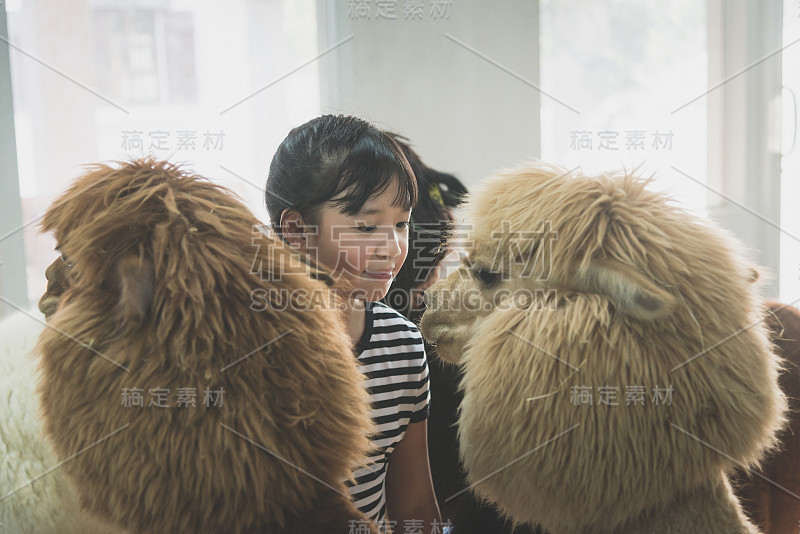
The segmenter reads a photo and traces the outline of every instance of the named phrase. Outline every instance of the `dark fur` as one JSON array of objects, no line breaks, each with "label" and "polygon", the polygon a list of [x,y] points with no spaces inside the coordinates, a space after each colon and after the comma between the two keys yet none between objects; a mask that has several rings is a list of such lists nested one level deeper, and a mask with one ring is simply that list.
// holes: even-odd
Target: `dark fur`
[{"label": "dark fur", "polygon": [[760,468],[750,473],[740,469],[736,471],[733,484],[745,511],[764,532],[770,534],[797,534],[800,529],[800,500],[793,495],[800,495],[800,311],[791,306],[772,301],[767,303],[768,310],[766,321],[770,329],[771,338],[775,344],[778,352],[785,360],[785,368],[778,381],[789,402],[788,424],[778,435],[780,442],[779,448],[764,459]]}]

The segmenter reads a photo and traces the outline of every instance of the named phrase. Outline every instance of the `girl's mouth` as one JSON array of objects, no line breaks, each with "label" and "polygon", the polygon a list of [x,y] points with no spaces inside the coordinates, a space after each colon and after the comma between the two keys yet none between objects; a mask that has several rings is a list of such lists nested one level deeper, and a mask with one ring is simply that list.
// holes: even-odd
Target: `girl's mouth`
[{"label": "girl's mouth", "polygon": [[392,279],[393,275],[392,271],[364,271],[364,275],[367,277],[382,280],[387,280]]}]

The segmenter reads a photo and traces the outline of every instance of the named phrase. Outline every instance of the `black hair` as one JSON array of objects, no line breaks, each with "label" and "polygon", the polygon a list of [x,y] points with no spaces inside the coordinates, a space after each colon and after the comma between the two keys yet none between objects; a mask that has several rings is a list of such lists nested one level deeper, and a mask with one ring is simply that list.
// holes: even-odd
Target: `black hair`
[{"label": "black hair", "polygon": [[418,204],[412,209],[407,258],[382,302],[395,309],[416,323],[424,310],[415,309],[412,290],[430,277],[433,272],[447,253],[448,242],[454,230],[451,211],[463,202],[468,192],[467,188],[454,176],[431,168],[424,164],[419,156],[410,146],[407,138],[391,132],[391,135],[402,149],[416,177],[419,194]]},{"label": "black hair", "polygon": [[273,229],[283,238],[280,220],[284,209],[294,209],[302,215],[306,225],[319,225],[319,208],[328,203],[344,214],[355,216],[372,196],[382,193],[396,180],[399,186],[393,205],[411,209],[416,205],[418,188],[414,173],[402,149],[393,137],[360,118],[341,115],[323,115],[291,130],[280,145],[271,162],[265,190],[265,203]]}]

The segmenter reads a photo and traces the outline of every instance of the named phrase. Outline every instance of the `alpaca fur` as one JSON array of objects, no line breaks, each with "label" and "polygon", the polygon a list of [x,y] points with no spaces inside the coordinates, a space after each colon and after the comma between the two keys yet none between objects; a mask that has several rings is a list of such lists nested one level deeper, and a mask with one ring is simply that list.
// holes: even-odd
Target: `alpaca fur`
[{"label": "alpaca fur", "polygon": [[[444,359],[463,364],[464,399],[460,408],[459,431],[461,455],[474,491],[517,522],[539,523],[552,534],[626,533],[753,533],[758,531],[744,516],[726,477],[733,466],[754,464],[774,444],[787,403],[777,384],[779,362],[765,333],[755,271],[744,258],[733,239],[707,221],[672,206],[664,195],[647,190],[648,181],[629,174],[573,175],[555,166],[533,165],[502,173],[487,182],[467,206],[473,226],[465,245],[468,254],[461,268],[427,291],[428,308],[420,327]],[[645,405],[626,405],[626,387],[644,386]],[[598,403],[598,387],[617,386],[616,406]],[[653,402],[653,389],[673,387],[672,405]],[[591,388],[593,405],[580,405],[570,397],[580,387]]]},{"label": "alpaca fur", "polygon": [[[169,163],[143,159],[115,166],[95,165],[50,206],[42,222],[43,231],[54,231],[59,249],[70,265],[68,281],[47,330],[42,333],[37,349],[42,356],[42,377],[38,386],[45,428],[59,458],[74,457],[62,467],[76,488],[83,508],[134,533],[191,532],[216,533],[347,533],[350,520],[363,520],[343,485],[354,467],[365,460],[371,426],[366,392],[332,292],[323,282],[312,279],[313,270],[282,243],[254,231],[261,223],[227,190]],[[197,388],[196,407],[176,407],[177,388]],[[142,388],[144,408],[122,405],[124,388]],[[168,408],[148,406],[152,388],[168,389]],[[224,391],[222,406],[205,406],[205,389]],[[256,305],[252,292],[263,291]]]},{"label": "alpaca fur", "polygon": [[0,321],[0,392],[0,462],[0,532],[18,534],[110,534],[117,531],[106,527],[79,510],[77,497],[73,488],[61,469],[49,445],[43,438],[35,389],[37,361],[32,351],[43,328],[42,323],[32,318],[30,313],[18,312]]}]

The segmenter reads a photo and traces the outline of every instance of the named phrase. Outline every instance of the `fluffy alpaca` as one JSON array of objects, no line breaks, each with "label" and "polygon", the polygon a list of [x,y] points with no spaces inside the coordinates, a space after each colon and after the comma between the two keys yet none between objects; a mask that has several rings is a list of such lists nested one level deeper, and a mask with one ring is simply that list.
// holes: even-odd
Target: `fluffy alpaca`
[{"label": "fluffy alpaca", "polygon": [[32,351],[43,328],[42,324],[24,313],[16,313],[0,322],[0,392],[0,452],[0,532],[19,534],[92,534],[111,533],[112,529],[105,529],[98,521],[79,512],[77,497],[70,483],[58,466],[58,462],[42,435],[35,392],[36,364]]},{"label": "fluffy alpaca", "polygon": [[[350,520],[363,521],[342,483],[365,457],[371,427],[366,392],[330,288],[310,276],[310,268],[284,245],[254,230],[261,224],[230,192],[171,164],[145,159],[113,167],[96,165],[50,206],[42,222],[43,231],[53,231],[69,270],[68,286],[36,349],[42,356],[42,376],[38,388],[46,431],[59,458],[74,457],[62,467],[75,486],[83,508],[131,532],[280,533],[349,532]],[[142,407],[129,402],[136,389],[143,398]]]},{"label": "fluffy alpaca", "polygon": [[757,274],[738,251],[735,241],[706,221],[673,207],[665,196],[647,190],[647,181],[630,175],[572,176],[560,168],[538,165],[506,172],[488,181],[469,204],[473,226],[466,244],[468,254],[462,267],[428,291],[429,306],[420,327],[443,358],[463,364],[463,399],[459,421],[461,456],[477,495],[496,503],[503,512],[518,522],[537,522],[553,534],[640,533],[756,533],[731,491],[726,475],[735,465],[756,463],[765,449],[773,446],[787,403],[777,384],[779,362],[767,338],[755,285]]}]

